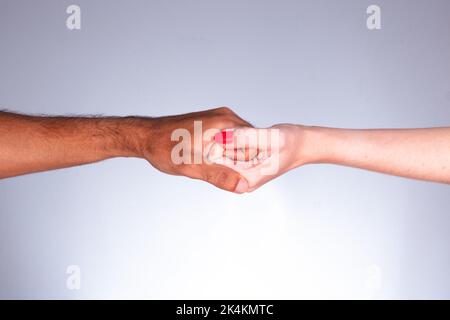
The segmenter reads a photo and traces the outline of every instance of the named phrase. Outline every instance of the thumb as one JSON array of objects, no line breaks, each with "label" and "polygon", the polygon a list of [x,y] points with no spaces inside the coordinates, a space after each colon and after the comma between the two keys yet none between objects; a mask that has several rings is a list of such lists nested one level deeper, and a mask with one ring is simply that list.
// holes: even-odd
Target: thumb
[{"label": "thumb", "polygon": [[215,164],[208,165],[207,171],[204,175],[204,181],[208,182],[221,189],[240,194],[249,191],[249,186],[247,180],[238,173],[231,169],[224,166]]}]

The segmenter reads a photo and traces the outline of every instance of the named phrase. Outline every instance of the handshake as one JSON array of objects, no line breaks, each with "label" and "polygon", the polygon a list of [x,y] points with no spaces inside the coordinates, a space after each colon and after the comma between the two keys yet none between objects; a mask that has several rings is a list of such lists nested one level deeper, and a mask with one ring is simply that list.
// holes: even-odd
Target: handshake
[{"label": "handshake", "polygon": [[228,108],[221,108],[182,115],[154,119],[155,123],[152,130],[147,131],[153,133],[147,146],[143,148],[143,156],[154,166],[164,172],[203,180],[223,189],[238,193],[250,192],[260,187],[265,183],[291,169],[309,161],[302,147],[302,127],[294,125],[278,125],[265,129],[254,128],[251,124],[241,118]]},{"label": "handshake", "polygon": [[450,183],[450,128],[446,127],[415,129],[344,129],[288,124],[278,124],[266,129],[255,128],[227,107],[180,115],[155,118],[139,117],[52,117],[32,116],[0,111],[0,179],[31,173],[80,165],[117,157],[139,157],[145,159],[162,172],[203,180],[225,190],[237,193],[251,192],[269,181],[298,166],[315,163],[326,163],[354,167],[399,176],[445,183]]}]

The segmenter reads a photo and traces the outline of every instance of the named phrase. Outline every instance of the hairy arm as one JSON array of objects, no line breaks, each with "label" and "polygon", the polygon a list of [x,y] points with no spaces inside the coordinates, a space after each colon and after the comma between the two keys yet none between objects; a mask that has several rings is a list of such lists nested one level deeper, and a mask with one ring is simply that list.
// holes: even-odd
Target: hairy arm
[{"label": "hairy arm", "polygon": [[87,117],[36,117],[4,112],[0,112],[0,179],[29,173],[68,167],[90,163],[114,157],[131,157],[140,155],[139,137],[137,129],[141,120],[131,117],[122,118],[116,117],[91,118]]},{"label": "hairy arm", "polygon": [[450,128],[399,129],[369,129],[363,130],[310,127],[299,127],[301,133],[304,149],[298,149],[297,160],[300,164],[304,162],[309,163],[328,163],[349,166],[398,176],[446,183],[450,183]]}]

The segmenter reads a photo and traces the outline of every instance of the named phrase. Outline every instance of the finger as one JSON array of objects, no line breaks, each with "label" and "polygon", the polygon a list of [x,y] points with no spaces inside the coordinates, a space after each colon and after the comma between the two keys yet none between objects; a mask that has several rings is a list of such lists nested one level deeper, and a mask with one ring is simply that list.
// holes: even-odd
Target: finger
[{"label": "finger", "polygon": [[252,161],[256,156],[258,160],[263,160],[278,152],[282,143],[280,136],[279,129],[275,128],[263,129],[250,128],[247,127],[243,128],[228,129],[221,132],[216,135],[216,141],[222,145],[226,150],[223,155],[235,161]]},{"label": "finger", "polygon": [[212,142],[205,147],[206,156],[204,161],[208,164],[216,163],[216,161],[222,158],[225,150],[222,145]]},{"label": "finger", "polygon": [[274,136],[278,134],[278,129],[254,128],[245,127],[241,127],[230,130],[226,130],[222,135],[226,138],[219,141],[227,148],[243,149],[250,148],[259,149],[270,150],[271,145],[271,141],[274,140]]},{"label": "finger", "polygon": [[[258,156],[258,149],[254,148],[236,149],[227,149],[223,147],[223,143],[214,142],[205,144],[204,151],[210,161],[219,157],[224,156],[230,159],[237,161],[249,161],[253,159]],[[230,139],[229,131],[224,131],[215,135],[215,141],[229,141]]]},{"label": "finger", "polygon": [[228,149],[224,148],[223,151],[223,156],[235,161],[250,161],[254,159],[258,156],[258,149],[254,148],[236,149]]},{"label": "finger", "polygon": [[215,142],[218,143],[225,145],[225,144],[229,144],[233,142],[233,129],[225,129],[215,134],[214,139]]},{"label": "finger", "polygon": [[261,164],[256,158],[250,161],[237,161],[224,156],[220,157],[222,158],[216,158],[213,162],[216,164],[227,167],[232,170],[237,172],[243,176],[246,177],[249,172],[250,169],[254,169],[255,168],[259,165]]},{"label": "finger", "polygon": [[225,150],[224,155],[227,157],[236,161],[247,161],[252,159],[258,154],[258,150],[255,148],[250,148],[246,146],[243,148],[232,148],[231,146],[233,143],[233,135],[234,129],[228,129],[222,131],[215,134],[214,139],[215,142],[222,145],[229,145],[229,147]]}]

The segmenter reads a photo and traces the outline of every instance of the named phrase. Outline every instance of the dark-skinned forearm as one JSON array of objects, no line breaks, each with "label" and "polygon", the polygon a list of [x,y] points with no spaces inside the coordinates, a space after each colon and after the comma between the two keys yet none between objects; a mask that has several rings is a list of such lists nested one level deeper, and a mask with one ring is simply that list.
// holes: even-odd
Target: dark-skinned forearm
[{"label": "dark-skinned forearm", "polygon": [[0,112],[0,178],[11,177],[28,173],[68,167],[95,162],[114,157],[142,157],[143,143],[147,143],[151,134],[151,127],[152,119],[135,117],[54,117],[28,116],[5,112]]}]

